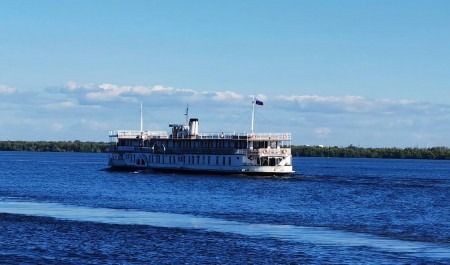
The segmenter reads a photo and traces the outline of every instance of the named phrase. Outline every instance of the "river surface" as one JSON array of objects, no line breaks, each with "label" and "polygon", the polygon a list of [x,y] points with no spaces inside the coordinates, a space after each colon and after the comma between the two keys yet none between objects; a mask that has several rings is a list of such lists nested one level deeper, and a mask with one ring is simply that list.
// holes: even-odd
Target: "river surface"
[{"label": "river surface", "polygon": [[283,177],[259,177],[255,176],[137,172],[112,172],[104,170],[107,162],[107,154],[7,152],[0,152],[0,264],[450,264],[450,161],[314,158],[293,158],[295,174]]}]

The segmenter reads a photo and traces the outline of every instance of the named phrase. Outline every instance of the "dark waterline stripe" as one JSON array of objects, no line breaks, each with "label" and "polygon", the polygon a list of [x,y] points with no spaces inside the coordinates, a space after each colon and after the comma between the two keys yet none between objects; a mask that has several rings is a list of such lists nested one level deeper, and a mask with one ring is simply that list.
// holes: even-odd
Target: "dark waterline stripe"
[{"label": "dark waterline stripe", "polygon": [[450,258],[450,244],[436,244],[424,242],[398,240],[380,237],[368,234],[340,231],[319,227],[306,227],[290,225],[257,224],[204,217],[200,217],[188,214],[180,214],[157,212],[149,212],[134,210],[99,208],[93,208],[60,204],[10,200],[0,199],[0,213],[16,214],[34,216],[50,217],[60,219],[111,224],[134,225],[145,225],[157,227],[195,229],[225,233],[231,233],[254,237],[273,238],[293,242],[345,247],[369,247],[379,249],[383,251],[401,253],[422,257],[443,258]]}]

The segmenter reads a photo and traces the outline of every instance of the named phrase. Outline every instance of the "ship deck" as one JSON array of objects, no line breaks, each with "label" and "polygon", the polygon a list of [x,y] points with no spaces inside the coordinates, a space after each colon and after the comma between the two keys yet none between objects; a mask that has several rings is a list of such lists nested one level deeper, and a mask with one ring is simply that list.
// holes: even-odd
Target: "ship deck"
[{"label": "ship deck", "polygon": [[151,139],[203,139],[221,139],[244,140],[255,141],[270,140],[291,141],[291,133],[245,133],[225,132],[203,133],[199,133],[195,135],[190,135],[183,137],[173,137],[169,135],[164,131],[134,131],[120,130],[118,131],[110,131],[109,137],[113,138],[124,139],[134,139],[138,138]]}]

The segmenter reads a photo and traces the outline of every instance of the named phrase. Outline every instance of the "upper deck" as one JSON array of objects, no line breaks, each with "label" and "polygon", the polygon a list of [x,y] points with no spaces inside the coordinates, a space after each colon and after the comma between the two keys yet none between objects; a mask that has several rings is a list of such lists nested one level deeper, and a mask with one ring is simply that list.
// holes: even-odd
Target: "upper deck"
[{"label": "upper deck", "polygon": [[146,131],[124,130],[120,130],[116,131],[109,131],[109,138],[126,139],[142,139],[146,140],[155,139],[193,139],[197,140],[206,139],[227,139],[236,140],[259,141],[291,141],[291,133],[247,133],[225,132],[199,133],[192,135],[184,134],[174,137],[174,135],[169,135],[164,131]]},{"label": "upper deck", "polygon": [[124,139],[128,139],[145,138],[143,139],[151,138],[168,139],[169,137],[166,131],[147,131],[127,130],[118,130],[116,131],[110,131],[109,133],[109,137],[112,138]]}]

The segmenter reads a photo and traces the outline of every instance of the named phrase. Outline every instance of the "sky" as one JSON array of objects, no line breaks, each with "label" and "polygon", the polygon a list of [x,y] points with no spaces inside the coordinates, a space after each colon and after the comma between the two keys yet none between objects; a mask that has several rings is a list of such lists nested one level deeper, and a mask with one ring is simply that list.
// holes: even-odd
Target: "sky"
[{"label": "sky", "polygon": [[380,147],[415,147],[450,146],[450,1],[382,0],[262,1],[258,0],[179,1],[139,0],[122,1],[54,0],[0,0],[0,140],[49,141],[108,141],[109,130],[140,130],[140,102],[143,104],[144,130],[168,130],[168,123],[184,123],[185,106],[189,105],[189,117],[198,118],[200,132],[251,132],[252,96],[264,102],[264,106],[255,106],[255,132],[291,132],[293,145],[310,145]]}]

